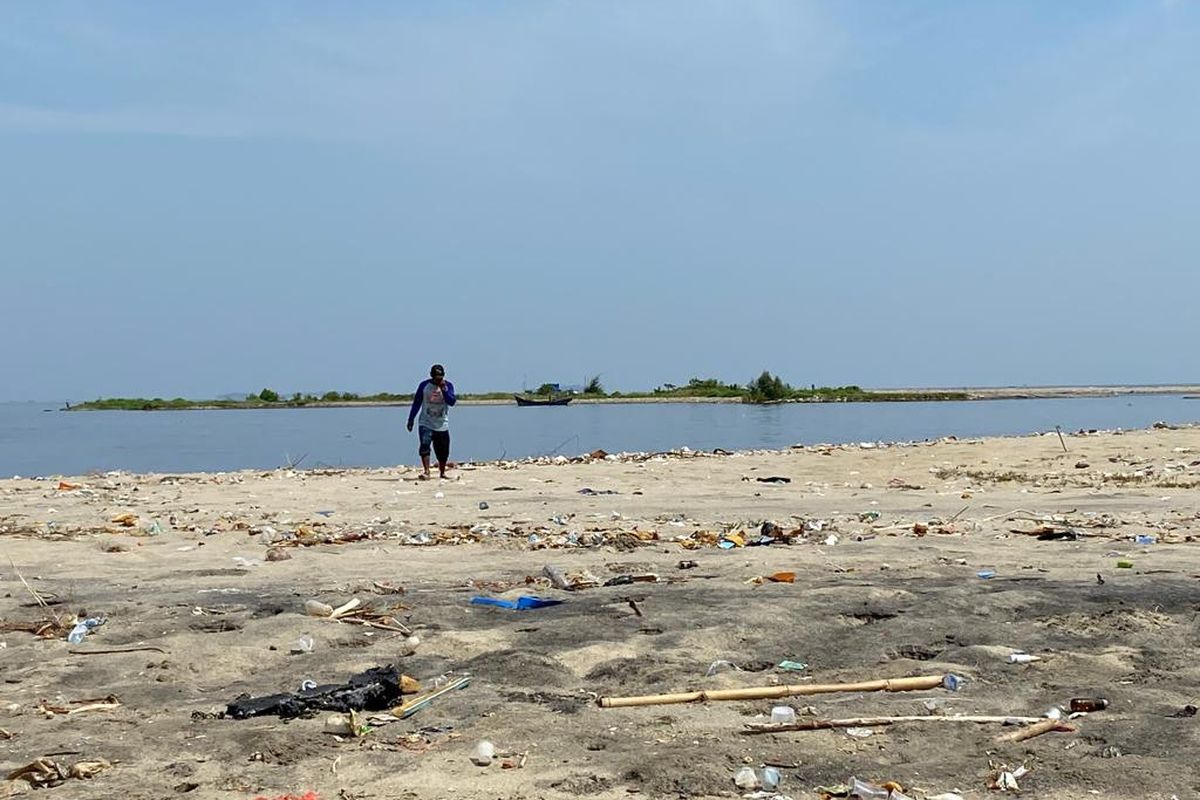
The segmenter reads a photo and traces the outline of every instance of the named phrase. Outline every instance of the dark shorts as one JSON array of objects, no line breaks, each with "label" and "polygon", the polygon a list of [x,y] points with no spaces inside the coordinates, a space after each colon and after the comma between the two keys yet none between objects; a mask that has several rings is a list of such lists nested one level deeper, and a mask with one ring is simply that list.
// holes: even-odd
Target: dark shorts
[{"label": "dark shorts", "polygon": [[437,431],[424,427],[419,427],[419,438],[420,442],[419,451],[420,456],[428,456],[433,450],[438,461],[443,463],[448,460],[450,445],[450,431]]}]

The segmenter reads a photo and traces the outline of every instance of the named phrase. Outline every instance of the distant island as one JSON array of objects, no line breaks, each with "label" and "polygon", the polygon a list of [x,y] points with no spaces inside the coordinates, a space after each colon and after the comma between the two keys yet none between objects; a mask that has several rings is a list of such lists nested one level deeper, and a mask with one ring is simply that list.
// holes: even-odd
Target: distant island
[{"label": "distant island", "polygon": [[[515,403],[515,396],[551,398],[569,396],[573,404],[604,403],[743,403],[761,405],[797,403],[866,402],[916,402],[1083,397],[1104,397],[1129,394],[1200,394],[1200,385],[1162,385],[1003,387],[948,389],[864,389],[855,385],[836,387],[794,387],[765,370],[758,378],[744,385],[725,383],[718,380],[693,378],[685,385],[664,384],[650,391],[634,392],[605,391],[597,375],[575,390],[561,390],[558,384],[543,384],[534,391],[459,394],[459,402],[470,405]],[[142,411],[175,410],[303,408],[372,406],[407,406],[412,400],[411,394],[386,392],[362,395],[349,392],[328,391],[322,394],[298,393],[286,396],[268,388],[240,399],[232,398],[206,400],[149,398],[104,398],[65,406],[65,410],[121,410]]]},{"label": "distant island", "polygon": [[[560,392],[557,384],[544,384],[532,392],[499,392],[459,394],[459,402],[466,404],[490,404],[513,403],[515,394],[546,398],[568,393],[576,403],[601,402],[738,402],[754,404],[774,404],[808,402],[895,402],[965,400],[971,397],[964,391],[920,390],[865,390],[858,386],[796,388],[783,381],[780,377],[764,371],[759,377],[745,385],[725,383],[718,380],[693,378],[685,385],[664,384],[650,391],[638,392],[606,392],[597,376],[588,380],[582,388],[574,392]],[[118,397],[104,398],[67,405],[66,410],[130,410],[135,411],[233,409],[250,409],[408,405],[412,399],[412,394],[387,392],[361,395],[349,392],[329,391],[319,395],[299,392],[288,396],[266,387],[257,394],[250,394],[241,399],[207,399]]]}]

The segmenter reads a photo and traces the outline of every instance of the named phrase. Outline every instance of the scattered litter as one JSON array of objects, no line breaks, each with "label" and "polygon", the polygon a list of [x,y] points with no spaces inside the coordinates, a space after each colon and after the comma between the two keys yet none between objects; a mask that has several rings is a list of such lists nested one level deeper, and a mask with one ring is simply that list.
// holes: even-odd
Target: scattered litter
[{"label": "scattered litter", "polygon": [[471,754],[470,759],[473,764],[477,766],[486,767],[491,764],[495,756],[495,746],[490,742],[485,740],[476,745]]},{"label": "scattered litter", "polygon": [[1041,720],[1025,726],[1016,731],[996,737],[994,741],[998,743],[1011,743],[1024,741],[1053,731],[1070,733],[1076,730],[1073,726],[1067,725],[1059,719],[1050,718]]},{"label": "scattered litter", "polygon": [[276,562],[291,559],[293,556],[288,550],[280,547],[269,547],[266,552],[265,559],[268,562]]},{"label": "scattered litter", "polygon": [[356,711],[352,710],[346,713],[329,715],[324,719],[323,730],[326,734],[361,738],[371,729],[360,720]]},{"label": "scattered litter", "polygon": [[869,681],[856,683],[781,685],[722,690],[709,690],[631,697],[601,697],[596,700],[601,708],[617,708],[710,701],[769,699],[805,695],[847,692],[857,693],[919,691],[944,686],[949,689],[950,678],[961,679],[951,675],[934,675]]},{"label": "scattered litter", "polygon": [[1141,545],[1152,545],[1157,543],[1157,536],[1145,534],[1140,534],[1135,537],[1135,543]]},{"label": "scattered litter", "polygon": [[992,570],[980,570],[975,574],[980,578],[986,580],[995,577],[996,572]]},{"label": "scattered litter", "polygon": [[1028,768],[1022,765],[1014,769],[1005,764],[996,765],[994,762],[991,766],[992,772],[988,785],[988,789],[1002,791],[1020,791],[1018,780],[1029,772]]},{"label": "scattered litter", "polygon": [[471,605],[491,606],[513,610],[530,610],[562,604],[563,600],[543,598],[530,595],[526,595],[513,600],[502,598],[479,596],[472,597],[470,601]]},{"label": "scattered litter", "polygon": [[302,635],[297,641],[290,651],[294,654],[309,654],[313,652],[314,646],[314,641],[312,637],[308,635]]},{"label": "scattered litter", "polygon": [[1132,561],[1126,560],[1118,560],[1116,563],[1116,567],[1119,569],[1132,569],[1134,565]]},{"label": "scattered litter", "polygon": [[244,695],[236,699],[227,706],[226,715],[234,719],[244,719],[261,716],[278,716],[283,719],[310,716],[319,711],[350,711],[365,710],[380,711],[392,708],[401,700],[406,688],[413,693],[417,691],[411,678],[406,686],[398,669],[393,665],[372,668],[352,677],[344,684],[315,685],[309,680],[298,692],[277,694],[254,698]]},{"label": "scattered litter", "polygon": [[691,560],[681,560],[677,565],[678,570],[684,570],[697,568],[699,565],[697,561]]},{"label": "scattered litter", "polygon": [[722,672],[729,671],[742,671],[739,667],[731,661],[725,660],[718,660],[711,663],[706,672],[706,677],[712,677]]},{"label": "scattered litter", "polygon": [[743,791],[750,791],[757,790],[762,788],[762,784],[758,775],[753,768],[747,766],[739,769],[735,773],[733,777],[733,781],[736,787]]},{"label": "scattered litter", "polygon": [[104,697],[69,701],[64,704],[51,704],[46,701],[40,702],[37,707],[38,712],[48,718],[61,715],[68,716],[89,712],[114,710],[121,707],[121,701],[114,695],[109,695]]},{"label": "scattered litter", "polygon": [[894,782],[887,782],[877,785],[851,777],[845,792],[842,796],[859,800],[909,800],[908,796],[903,794],[901,785]]},{"label": "scattered litter", "polygon": [[966,683],[966,679],[960,676],[951,673],[944,676],[942,684],[944,689],[945,688],[950,691],[955,692],[959,691]]},{"label": "scattered litter", "polygon": [[304,603],[305,612],[308,616],[319,617],[331,617],[334,611],[333,607],[329,605],[316,600],[310,599]]},{"label": "scattered litter", "polygon": [[787,484],[791,483],[791,478],[782,476],[770,476],[768,477],[760,477],[756,479],[760,483],[783,484]]},{"label": "scattered litter", "polygon": [[336,608],[322,602],[311,599],[304,603],[304,613],[309,616],[328,619],[341,623],[361,625],[372,628],[410,635],[412,631],[396,619],[395,612],[404,606],[398,606],[390,610],[380,610],[364,604],[356,597]]},{"label": "scattered litter", "polygon": [[428,693],[416,697],[403,703],[402,705],[392,708],[390,714],[399,719],[406,719],[432,705],[434,701],[454,691],[462,689],[468,686],[471,680],[470,676],[463,676],[447,681],[443,675],[434,681],[434,690]]},{"label": "scattered litter", "polygon": [[1023,652],[1017,652],[1009,655],[1008,659],[1010,663],[1026,664],[1043,660],[1040,656],[1028,654]]},{"label": "scattered litter", "polygon": [[808,667],[807,663],[789,660],[783,660],[777,665],[777,669],[792,672],[798,672],[806,670]]},{"label": "scattered litter", "polygon": [[49,758],[44,757],[9,772],[6,777],[9,781],[23,780],[35,789],[55,787],[71,779],[89,779],[112,766],[108,761],[101,759],[77,762],[68,767],[61,765]]},{"label": "scattered litter", "polygon": [[597,490],[587,487],[578,490],[578,494],[588,496],[613,495],[619,494],[618,491],[609,489],[607,490]]},{"label": "scattered litter", "polygon": [[105,624],[107,620],[102,617],[97,618],[89,618],[78,621],[68,635],[66,640],[71,644],[81,644],[86,636],[96,628]]},{"label": "scattered litter", "polygon": [[488,510],[490,506],[486,501],[480,501],[478,505],[479,510]]},{"label": "scattered litter", "polygon": [[1087,713],[1101,711],[1109,707],[1109,700],[1102,698],[1073,698],[1070,702],[1070,710],[1074,713]]},{"label": "scattered litter", "polygon": [[796,713],[794,708],[790,706],[776,706],[772,708],[770,718],[772,724],[789,724],[796,722]]},{"label": "scattered litter", "polygon": [[868,738],[874,735],[875,731],[871,728],[865,727],[847,727],[845,730],[846,734],[855,738]]}]

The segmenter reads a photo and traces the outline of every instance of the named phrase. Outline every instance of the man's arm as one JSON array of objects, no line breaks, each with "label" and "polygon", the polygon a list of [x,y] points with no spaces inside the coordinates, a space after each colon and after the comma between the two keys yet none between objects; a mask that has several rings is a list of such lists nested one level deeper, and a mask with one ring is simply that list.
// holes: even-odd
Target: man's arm
[{"label": "man's arm", "polygon": [[415,392],[408,419],[408,427],[410,430],[423,402],[424,391],[427,381],[422,381]]},{"label": "man's arm", "polygon": [[446,404],[452,406],[456,405],[457,399],[454,387],[450,381],[446,380],[444,384],[443,392]]}]

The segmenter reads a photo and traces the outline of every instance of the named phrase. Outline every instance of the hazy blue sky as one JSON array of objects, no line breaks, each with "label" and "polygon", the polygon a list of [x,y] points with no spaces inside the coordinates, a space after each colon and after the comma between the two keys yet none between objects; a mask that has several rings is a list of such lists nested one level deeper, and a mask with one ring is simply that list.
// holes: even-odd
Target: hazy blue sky
[{"label": "hazy blue sky", "polygon": [[462,391],[500,389],[601,373],[610,388],[635,388],[702,375],[743,382],[765,367],[798,384],[931,385],[1200,381],[1200,2],[1167,2],[770,2],[234,2],[7,2],[0,5],[0,256],[4,304],[0,399],[84,399],[100,395],[204,396],[271,386],[283,391],[409,389],[437,359]]}]

